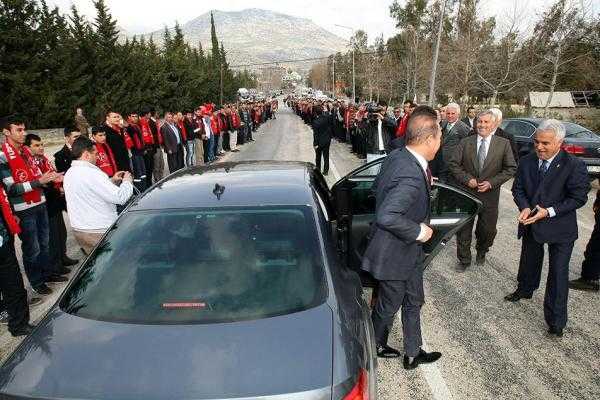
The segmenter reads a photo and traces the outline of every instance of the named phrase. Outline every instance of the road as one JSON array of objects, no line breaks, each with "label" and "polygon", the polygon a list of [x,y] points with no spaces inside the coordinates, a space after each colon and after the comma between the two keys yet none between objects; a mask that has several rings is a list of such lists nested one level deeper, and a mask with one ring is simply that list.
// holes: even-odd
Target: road
[{"label": "road", "polygon": [[[503,302],[503,296],[514,291],[521,243],[516,239],[517,213],[509,191],[510,181],[502,189],[497,239],[483,267],[472,267],[465,272],[455,271],[456,244],[452,240],[436,258],[425,274],[426,303],[422,311],[423,334],[427,349],[441,351],[443,356],[440,362],[406,372],[398,359],[379,359],[378,379],[379,399],[394,400],[403,398],[420,399],[600,399],[600,295],[571,291],[569,299],[569,323],[562,339],[547,336],[543,313],[544,282],[531,300],[515,304]],[[276,120],[271,120],[254,133],[256,141],[243,146],[241,152],[228,154],[223,160],[296,160],[313,162],[312,131],[286,107],[281,107]],[[576,242],[571,265],[571,278],[578,277],[586,243],[590,236],[594,221],[590,202],[578,212],[580,239]],[[332,167],[328,179],[329,185],[363,163],[351,154],[346,144],[332,143]],[[19,342],[9,337],[3,326],[0,331],[0,357],[4,357]],[[392,347],[403,348],[399,319],[389,340]],[[50,306],[55,296],[33,310],[36,319]],[[548,270],[546,262],[543,278]]]}]

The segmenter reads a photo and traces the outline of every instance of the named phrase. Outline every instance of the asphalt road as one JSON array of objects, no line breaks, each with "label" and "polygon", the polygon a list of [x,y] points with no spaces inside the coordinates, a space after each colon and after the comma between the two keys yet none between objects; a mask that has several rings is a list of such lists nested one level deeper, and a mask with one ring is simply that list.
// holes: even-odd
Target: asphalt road
[{"label": "asphalt road", "polygon": [[[378,387],[381,400],[413,399],[600,399],[600,295],[571,291],[569,298],[569,323],[562,339],[547,336],[543,313],[544,282],[531,300],[515,304],[503,302],[503,296],[514,291],[520,248],[516,235],[517,211],[509,191],[510,182],[504,186],[501,197],[497,239],[483,267],[473,267],[464,272],[455,271],[455,244],[452,240],[431,264],[425,275],[426,302],[422,311],[423,334],[427,349],[440,351],[444,354],[440,362],[408,372],[402,369],[401,361],[379,359]],[[256,141],[242,146],[242,152],[228,154],[223,160],[294,160],[314,162],[311,130],[286,107],[281,107],[276,120],[271,120],[254,133]],[[576,242],[571,265],[571,279],[579,276],[584,249],[594,226],[590,200],[579,212],[580,239]],[[334,143],[331,150],[332,166],[327,180],[331,185],[363,162],[352,155],[346,144]],[[5,327],[0,327],[0,358],[4,359],[19,342],[9,336]],[[391,346],[402,348],[401,328],[399,319],[390,339]],[[34,318],[39,318],[55,299],[54,295],[32,310]],[[79,254],[71,240],[73,257]],[[543,275],[545,281],[547,269],[547,262]]]}]

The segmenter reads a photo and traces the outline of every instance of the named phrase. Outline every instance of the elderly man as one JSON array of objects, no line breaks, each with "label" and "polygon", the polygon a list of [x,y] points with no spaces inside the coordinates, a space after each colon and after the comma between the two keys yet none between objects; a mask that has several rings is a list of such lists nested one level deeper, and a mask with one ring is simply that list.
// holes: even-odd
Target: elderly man
[{"label": "elderly man", "polygon": [[544,316],[549,328],[548,333],[561,338],[567,319],[567,307],[569,283],[569,264],[575,240],[578,238],[578,231],[576,210],[585,204],[590,186],[586,166],[580,159],[569,154],[561,149],[565,135],[565,126],[557,120],[546,120],[537,128],[534,140],[535,152],[522,157],[512,188],[514,200],[520,211],[518,236],[522,241],[521,257],[517,279],[518,283],[516,291],[504,298],[508,301],[517,302],[522,299],[530,299],[534,291],[539,287],[544,256],[544,244],[548,245],[549,267],[544,304]]},{"label": "elderly man", "polygon": [[106,231],[114,222],[117,218],[116,205],[125,205],[133,193],[133,177],[129,172],[119,171],[110,179],[96,164],[97,151],[93,141],[85,137],[80,137],[73,143],[72,150],[73,154],[76,158],[65,175],[63,184],[70,222],[75,237],[84,252],[88,255],[99,242]]},{"label": "elderly man", "polygon": [[434,161],[435,171],[434,175],[444,182],[449,180],[448,165],[450,159],[461,140],[469,135],[470,128],[460,120],[460,106],[456,103],[449,103],[445,108],[445,120],[441,121],[442,131],[442,146]]},{"label": "elderly man", "polygon": [[[477,217],[477,224],[475,232],[476,240],[476,264],[482,266],[485,262],[485,256],[493,244],[497,232],[498,208],[501,185],[514,176],[516,169],[516,164],[508,140],[492,134],[496,124],[495,115],[490,111],[485,111],[479,114],[477,125],[478,134],[463,139],[457,147],[449,163],[449,168],[454,180],[479,199],[483,204],[482,208]],[[471,221],[457,233],[457,254],[460,269],[464,270],[470,266],[472,257],[471,250],[472,232],[474,221]]]}]

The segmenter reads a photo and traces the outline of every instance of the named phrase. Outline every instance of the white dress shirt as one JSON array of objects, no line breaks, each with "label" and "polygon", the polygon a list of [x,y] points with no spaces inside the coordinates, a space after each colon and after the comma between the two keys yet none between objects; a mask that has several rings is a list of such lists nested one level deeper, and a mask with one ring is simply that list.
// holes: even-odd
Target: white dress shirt
[{"label": "white dress shirt", "polygon": [[[552,207],[548,207],[550,208],[547,208],[549,215],[550,218],[555,217],[556,215],[555,209]],[[548,161],[548,170],[545,172],[547,173],[553,161],[558,154],[558,153],[554,155],[554,156],[547,160],[545,161]],[[544,160],[538,159],[538,171],[540,167],[541,168],[543,161]]]},{"label": "white dress shirt", "polygon": [[63,184],[70,223],[73,229],[79,231],[99,233],[104,232],[113,224],[117,217],[116,205],[124,205],[133,193],[133,186],[131,182],[122,182],[120,186],[116,186],[105,173],[96,166],[87,161],[75,160],[65,175]]},{"label": "white dress shirt", "polygon": [[382,120],[378,120],[378,150],[380,151],[384,151],[385,149],[384,143],[383,141],[382,124]]},{"label": "white dress shirt", "polygon": [[[493,134],[490,134],[489,136],[485,138],[486,142],[485,143],[485,149],[486,159],[490,151],[489,150],[491,141]],[[479,152],[480,146],[483,139],[480,135],[477,135],[477,155]]]},{"label": "white dress shirt", "polygon": [[210,121],[210,119],[204,118],[203,116],[202,121],[204,125],[206,138],[209,139],[212,135],[212,131]]},{"label": "white dress shirt", "polygon": [[[421,155],[415,152],[411,149],[409,147],[405,147],[417,160],[425,173],[425,176],[428,176],[427,172],[428,166],[428,161]],[[427,225],[421,222],[420,226],[420,230],[419,234],[415,240],[420,241],[425,235],[425,228]]]}]

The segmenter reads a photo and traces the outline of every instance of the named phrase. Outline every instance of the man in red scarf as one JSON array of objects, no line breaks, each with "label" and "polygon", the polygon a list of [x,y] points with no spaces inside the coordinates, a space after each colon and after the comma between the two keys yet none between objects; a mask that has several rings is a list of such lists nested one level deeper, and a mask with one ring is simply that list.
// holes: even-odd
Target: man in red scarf
[{"label": "man in red scarf", "polygon": [[[49,250],[50,262],[54,267],[54,274],[64,275],[70,273],[70,269],[63,265],[63,260],[68,258],[66,250],[67,231],[63,216],[63,210],[66,210],[66,204],[63,191],[62,182],[57,181],[44,187],[44,194],[46,198],[46,206],[48,214],[49,228]],[[54,171],[56,170],[45,155],[43,142],[39,136],[35,134],[28,134],[25,140],[25,144],[32,153],[34,161],[42,173]],[[76,264],[78,260],[72,260]]]},{"label": "man in red scarf", "polygon": [[111,178],[112,178],[117,171],[117,168],[113,153],[109,146],[106,143],[106,133],[102,129],[102,127],[98,128],[92,128],[92,136],[97,152],[96,162],[96,166],[99,168]]},{"label": "man in red scarf", "polygon": [[2,147],[0,154],[0,177],[5,188],[10,202],[21,222],[22,231],[19,235],[22,243],[23,262],[26,274],[33,289],[36,293],[44,295],[52,293],[46,282],[63,282],[68,279],[55,274],[49,258],[49,225],[43,186],[62,179],[62,175],[54,171],[43,173],[35,163],[32,155],[28,148],[24,145],[26,132],[23,120],[13,116],[0,120],[0,128],[5,136],[6,142]]},{"label": "man in red scarf", "polygon": [[133,145],[130,149],[131,153],[131,161],[133,169],[134,184],[142,193],[147,187],[147,177],[144,157],[146,153],[146,147],[142,131],[139,124],[139,118],[138,114],[134,112],[130,112],[127,116],[128,126],[127,124],[126,132],[132,140]]},{"label": "man in red scarf", "polygon": [[142,136],[145,149],[144,158],[146,173],[146,187],[151,187],[153,180],[152,180],[154,169],[154,158],[156,151],[155,140],[153,131],[151,125],[150,112],[144,109],[140,114],[139,125],[142,132]]},{"label": "man in red scarf", "polygon": [[113,111],[109,111],[106,116],[106,120],[102,127],[106,133],[107,139],[107,143],[113,152],[117,166],[119,171],[126,171],[131,172],[132,170],[130,159],[129,150],[128,150],[131,146],[131,139],[125,132],[121,124],[121,119],[119,114]]},{"label": "man in red scarf", "polygon": [[395,134],[397,138],[404,137],[406,133],[407,128],[410,117],[416,106],[412,100],[406,100],[403,105],[404,114],[399,124]]}]

